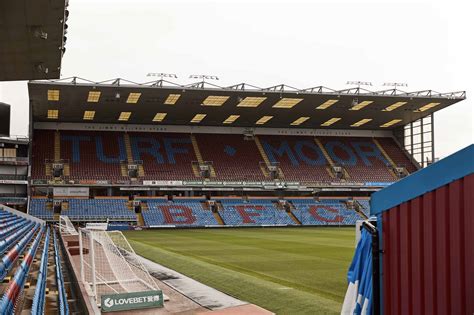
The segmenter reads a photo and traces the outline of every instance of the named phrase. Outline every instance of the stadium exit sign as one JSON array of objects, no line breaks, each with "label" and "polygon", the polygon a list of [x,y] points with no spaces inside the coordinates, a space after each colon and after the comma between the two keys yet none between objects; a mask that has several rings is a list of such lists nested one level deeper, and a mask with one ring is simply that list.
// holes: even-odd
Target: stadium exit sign
[{"label": "stadium exit sign", "polygon": [[148,291],[106,295],[101,295],[101,312],[109,312],[129,310],[137,309],[152,308],[163,307],[163,294],[161,290],[154,291]]}]

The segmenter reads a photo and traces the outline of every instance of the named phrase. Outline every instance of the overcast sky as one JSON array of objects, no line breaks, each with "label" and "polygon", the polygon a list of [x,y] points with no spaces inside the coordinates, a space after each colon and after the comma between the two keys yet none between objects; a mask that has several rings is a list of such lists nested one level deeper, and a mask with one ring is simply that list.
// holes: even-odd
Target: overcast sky
[{"label": "overcast sky", "polygon": [[[229,85],[244,82],[264,87],[283,83],[300,88],[322,85],[337,89],[345,88],[348,80],[371,81],[374,85],[372,89],[382,89],[383,82],[401,82],[409,84],[407,90],[432,89],[441,92],[466,90],[468,99],[435,114],[436,156],[443,157],[474,142],[473,107],[474,41],[472,37],[474,4],[472,0],[430,1],[426,0],[388,1],[383,0],[365,1],[314,0],[310,1],[245,1],[77,0],[70,0],[67,51],[62,62],[62,77],[77,76],[97,81],[120,77],[139,82],[148,82],[147,72],[177,73],[179,83],[190,83],[189,74],[203,74],[218,75],[218,85]],[[27,135],[28,101],[26,82],[0,83],[0,101],[12,104],[11,135]]]}]

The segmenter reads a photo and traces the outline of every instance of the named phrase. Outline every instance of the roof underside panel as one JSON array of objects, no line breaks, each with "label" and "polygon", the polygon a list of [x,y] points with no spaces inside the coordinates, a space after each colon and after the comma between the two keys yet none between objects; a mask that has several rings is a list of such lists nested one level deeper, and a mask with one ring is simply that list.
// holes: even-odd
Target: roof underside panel
[{"label": "roof underside panel", "polygon": [[[209,88],[196,85],[186,86],[172,86],[129,84],[116,84],[72,83],[36,81],[29,83],[29,94],[33,112],[33,121],[83,122],[85,111],[95,111],[94,119],[88,123],[117,123],[121,112],[131,112],[130,118],[124,123],[137,124],[149,124],[218,126],[288,128],[366,129],[370,130],[379,129],[383,130],[396,128],[429,115],[433,112],[451,105],[465,98],[465,93],[456,94],[412,93],[389,93],[361,91],[307,90],[288,91],[265,89],[253,89],[249,90],[226,88]],[[54,120],[48,118],[48,110],[59,110],[58,118]],[[199,122],[190,122],[197,114],[206,114]],[[48,100],[48,91],[59,96],[56,100]],[[266,116],[272,118],[264,119],[265,123],[256,125],[257,121]],[[164,118],[159,121],[152,121],[158,113]],[[231,123],[227,119],[232,116]]]},{"label": "roof underside panel", "polygon": [[48,79],[59,78],[63,44],[63,29],[65,17],[65,0],[1,0],[0,5],[0,81],[26,80],[33,79]]}]

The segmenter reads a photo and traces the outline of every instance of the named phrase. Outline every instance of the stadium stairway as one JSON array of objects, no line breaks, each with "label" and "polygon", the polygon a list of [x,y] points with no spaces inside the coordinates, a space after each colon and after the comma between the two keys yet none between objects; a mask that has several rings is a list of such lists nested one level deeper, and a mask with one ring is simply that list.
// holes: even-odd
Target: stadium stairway
[{"label": "stadium stairway", "polygon": [[[191,133],[190,137],[192,145],[194,152],[199,164],[204,164],[204,161],[198,145],[196,137],[192,134]],[[216,173],[214,167],[211,165],[209,165],[210,176],[211,178],[215,178],[216,177]],[[193,165],[193,172],[195,176],[200,177],[200,173],[199,169],[196,169],[197,165]]]},{"label": "stadium stairway", "polygon": [[120,167],[121,169],[121,175],[124,177],[128,177],[128,172],[127,165],[125,163],[121,163]]},{"label": "stadium stairway", "polygon": [[137,222],[139,226],[145,226],[144,218],[143,217],[142,213],[136,213],[137,218]]},{"label": "stadium stairway", "polygon": [[[316,137],[315,136],[314,140],[316,144],[317,144],[324,156],[326,160],[332,169],[335,165],[334,162],[329,155],[325,148],[322,144],[320,140]],[[326,168],[326,169],[329,175],[333,178],[335,178],[335,176],[332,170],[327,167]]]},{"label": "stadium stairway", "polygon": [[364,211],[363,212],[364,208],[358,200],[354,200],[354,211],[356,211],[363,220],[369,219],[368,218],[368,217]]},{"label": "stadium stairway", "polygon": [[129,134],[128,133],[124,133],[124,140],[126,152],[127,157],[127,161],[130,163],[134,162],[133,161],[133,156],[132,151]]},{"label": "stadium stairway", "polygon": [[372,139],[374,143],[380,151],[384,157],[390,164],[392,168],[390,169],[389,170],[389,171],[395,179],[398,179],[397,175],[393,172],[393,168],[394,170],[397,166],[391,158],[384,149],[377,139],[374,138]]},{"label": "stadium stairway", "polygon": [[293,204],[294,203],[288,202],[289,208],[285,211],[287,211],[287,213],[290,217],[295,223],[297,225],[302,225],[301,221],[295,216],[293,212],[295,209],[295,208]]},{"label": "stadium stairway", "polygon": [[60,132],[58,131],[56,131],[54,135],[54,159],[55,161],[59,161],[61,159],[60,140]]},{"label": "stadium stairway", "polygon": [[223,207],[221,203],[216,201],[217,209],[216,211],[212,211],[214,217],[220,226],[221,225],[225,225],[225,223],[219,212],[219,209],[223,209]]},{"label": "stadium stairway", "polygon": [[[270,176],[268,170],[271,165],[270,161],[261,143],[259,138],[256,136],[254,136],[254,140],[260,154],[264,162],[267,167],[265,170],[265,168],[261,166],[261,169],[266,178]],[[278,167],[278,175],[280,179],[284,179],[284,174],[280,167]]]}]

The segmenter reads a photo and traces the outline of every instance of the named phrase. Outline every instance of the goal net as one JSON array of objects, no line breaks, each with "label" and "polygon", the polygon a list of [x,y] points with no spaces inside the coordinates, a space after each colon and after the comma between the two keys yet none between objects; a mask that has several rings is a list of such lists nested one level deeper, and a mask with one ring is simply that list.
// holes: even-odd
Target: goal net
[{"label": "goal net", "polygon": [[78,235],[78,233],[74,226],[68,217],[68,216],[61,215],[59,218],[59,230],[62,235]]},{"label": "goal net", "polygon": [[91,230],[80,228],[79,233],[81,272],[81,277],[86,287],[95,297],[97,303],[100,304],[101,296],[105,294],[112,294],[147,291],[159,289],[154,279],[139,260],[134,251],[124,236],[120,231],[111,231]]}]

